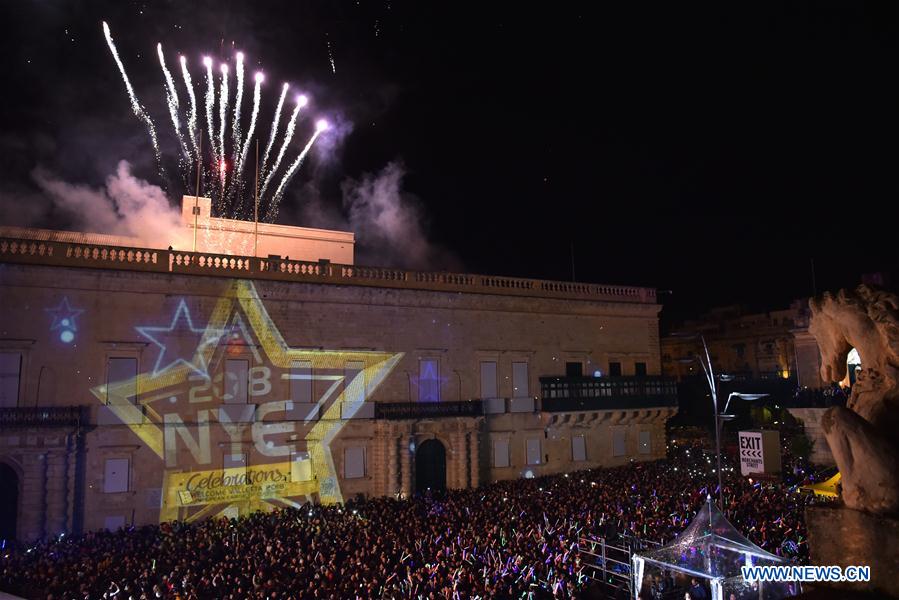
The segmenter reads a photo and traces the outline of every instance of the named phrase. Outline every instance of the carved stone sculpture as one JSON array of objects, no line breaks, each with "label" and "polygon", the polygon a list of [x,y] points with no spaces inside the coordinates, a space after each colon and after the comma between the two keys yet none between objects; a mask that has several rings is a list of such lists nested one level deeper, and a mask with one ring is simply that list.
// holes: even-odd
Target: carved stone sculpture
[{"label": "carved stone sculpture", "polygon": [[852,348],[856,348],[861,360],[861,367],[846,407],[831,407],[821,420],[824,433],[842,475],[842,498],[847,507],[880,515],[899,514],[899,297],[861,285],[854,292],[842,290],[834,296],[828,293],[810,302],[812,315],[809,329],[817,341],[822,357],[821,376],[824,381],[842,381],[847,373],[847,356]]}]

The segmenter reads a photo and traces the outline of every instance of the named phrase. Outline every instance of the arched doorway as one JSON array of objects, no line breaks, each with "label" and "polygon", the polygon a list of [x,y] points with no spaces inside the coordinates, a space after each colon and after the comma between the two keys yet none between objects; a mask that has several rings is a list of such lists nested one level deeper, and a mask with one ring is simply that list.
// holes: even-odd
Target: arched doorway
[{"label": "arched doorway", "polygon": [[424,441],[416,450],[416,492],[421,492],[429,489],[433,491],[446,491],[446,451],[444,446],[438,439],[431,439]]},{"label": "arched doorway", "polygon": [[14,540],[16,536],[18,511],[19,479],[15,470],[7,464],[0,462],[0,539],[9,540]]}]

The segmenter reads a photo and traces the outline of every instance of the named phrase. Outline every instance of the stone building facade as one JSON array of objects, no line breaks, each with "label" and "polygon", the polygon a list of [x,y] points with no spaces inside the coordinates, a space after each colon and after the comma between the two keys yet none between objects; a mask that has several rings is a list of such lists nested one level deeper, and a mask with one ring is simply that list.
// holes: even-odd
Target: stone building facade
[{"label": "stone building facade", "polygon": [[172,519],[190,520],[312,502],[336,502],[359,496],[408,495],[427,487],[465,488],[499,480],[544,475],[665,456],[665,421],[677,411],[674,385],[661,378],[656,293],[650,289],[459,274],[415,272],[273,258],[264,259],[60,241],[0,238],[0,487],[5,505],[15,507],[15,534],[22,539]]},{"label": "stone building facade", "polygon": [[[814,369],[814,354],[818,352],[815,342],[807,335],[808,319],[807,301],[797,299],[789,308],[761,313],[750,313],[737,306],[730,306],[713,309],[698,319],[687,322],[678,327],[677,332],[688,332],[692,334],[703,334],[714,364],[720,372],[738,376],[744,379],[801,379],[806,387],[818,387],[820,381]],[[698,374],[699,365],[683,359],[700,354],[702,344],[696,336],[675,335],[664,336],[661,342],[663,372],[679,380]]]}]

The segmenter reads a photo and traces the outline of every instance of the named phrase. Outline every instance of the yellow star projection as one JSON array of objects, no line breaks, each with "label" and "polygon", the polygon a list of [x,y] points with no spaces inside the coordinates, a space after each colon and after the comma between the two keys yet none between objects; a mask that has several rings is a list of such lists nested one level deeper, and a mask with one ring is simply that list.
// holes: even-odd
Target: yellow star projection
[{"label": "yellow star projection", "polygon": [[[317,496],[322,503],[343,501],[330,446],[335,437],[402,358],[402,353],[290,348],[273,322],[251,281],[235,280],[217,300],[205,329],[194,326],[199,316],[191,315],[184,299],[179,302],[175,315],[161,315],[155,323],[135,327],[138,333],[150,338],[149,362],[154,367],[128,380],[97,386],[91,390],[163,463],[161,521],[177,518],[190,520],[219,513],[236,504],[249,509],[262,507],[263,503],[297,505],[291,498]],[[309,379],[314,394],[309,404],[295,405],[286,391],[291,379]],[[247,358],[248,378],[242,385],[225,376],[225,363],[233,358]],[[237,460],[229,466],[216,464],[214,457],[221,446]],[[245,464],[247,448],[255,448],[250,466]],[[211,441],[210,430],[220,427],[218,437]],[[295,375],[297,365],[303,365],[305,375]],[[247,403],[231,403],[245,394]],[[175,330],[179,321],[186,323],[181,332]],[[282,419],[265,418],[281,413]]]}]

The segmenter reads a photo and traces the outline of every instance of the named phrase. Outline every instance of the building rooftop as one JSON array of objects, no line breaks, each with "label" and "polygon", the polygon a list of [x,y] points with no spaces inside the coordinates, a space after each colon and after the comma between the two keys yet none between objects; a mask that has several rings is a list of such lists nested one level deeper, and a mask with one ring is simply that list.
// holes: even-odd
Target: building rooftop
[{"label": "building rooftop", "polygon": [[14,228],[0,228],[0,262],[39,265],[240,278],[465,293],[470,293],[645,304],[656,304],[656,292],[654,288],[608,285],[446,272],[427,272],[336,263],[326,259],[313,261],[290,259],[274,256],[266,258],[175,250],[168,250],[108,244],[108,237],[95,234],[81,235],[43,230],[22,230]]}]

